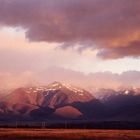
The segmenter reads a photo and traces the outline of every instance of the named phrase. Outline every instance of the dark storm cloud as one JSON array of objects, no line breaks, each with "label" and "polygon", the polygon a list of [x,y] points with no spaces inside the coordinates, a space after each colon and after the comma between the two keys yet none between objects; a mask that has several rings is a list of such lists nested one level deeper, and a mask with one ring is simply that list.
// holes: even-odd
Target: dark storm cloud
[{"label": "dark storm cloud", "polygon": [[127,46],[123,46],[123,43],[122,46],[119,46],[116,48],[103,49],[98,55],[99,56],[106,59],[107,58],[118,58],[126,56],[130,56],[132,55],[134,57],[139,57],[140,55],[140,40],[135,40],[137,41],[130,42]]},{"label": "dark storm cloud", "polygon": [[118,58],[128,56],[140,56],[140,22],[140,0],[0,0],[0,26],[11,26],[15,27],[20,26],[27,29],[26,36],[28,38],[32,41],[42,41],[63,43],[70,44],[68,47],[70,47],[74,44],[78,44],[83,42],[84,48],[91,47],[94,49],[95,45],[86,45],[85,41],[86,42],[91,42],[96,45],[96,46],[99,51],[99,56],[106,58]]}]

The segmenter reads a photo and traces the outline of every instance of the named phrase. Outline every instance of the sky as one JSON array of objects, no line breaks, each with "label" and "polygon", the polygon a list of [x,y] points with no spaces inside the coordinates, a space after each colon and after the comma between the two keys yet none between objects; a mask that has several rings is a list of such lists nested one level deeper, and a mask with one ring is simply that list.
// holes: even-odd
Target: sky
[{"label": "sky", "polygon": [[1,78],[0,84],[2,88],[14,87],[31,84],[45,84],[56,80],[76,84],[85,87],[108,88],[117,88],[123,86],[133,86],[140,87],[140,29],[140,0],[61,0],[0,0],[0,80]]}]

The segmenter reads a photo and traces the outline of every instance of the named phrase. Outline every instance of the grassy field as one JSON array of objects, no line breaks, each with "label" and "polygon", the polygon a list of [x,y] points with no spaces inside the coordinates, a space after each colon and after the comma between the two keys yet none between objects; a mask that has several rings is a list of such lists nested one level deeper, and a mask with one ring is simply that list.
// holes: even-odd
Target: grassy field
[{"label": "grassy field", "polygon": [[89,130],[71,129],[68,130],[64,129],[0,129],[0,140],[20,140],[18,139],[27,140],[140,140],[140,130],[102,130]]}]

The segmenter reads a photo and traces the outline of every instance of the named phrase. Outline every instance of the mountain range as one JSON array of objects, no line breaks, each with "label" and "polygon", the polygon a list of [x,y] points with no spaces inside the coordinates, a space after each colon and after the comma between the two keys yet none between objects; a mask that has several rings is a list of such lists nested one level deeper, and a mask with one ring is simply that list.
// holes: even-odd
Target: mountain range
[{"label": "mountain range", "polygon": [[58,82],[54,82],[46,86],[42,86],[26,87],[19,88],[12,91],[7,94],[1,94],[0,99],[0,120],[8,120],[12,121],[19,120],[34,120],[32,121],[39,120],[83,120],[104,121],[140,121],[140,97],[139,90],[134,90],[124,89],[117,91],[106,89],[101,89],[96,93],[100,98],[95,98],[92,94],[85,90],[81,88],[68,84]]}]

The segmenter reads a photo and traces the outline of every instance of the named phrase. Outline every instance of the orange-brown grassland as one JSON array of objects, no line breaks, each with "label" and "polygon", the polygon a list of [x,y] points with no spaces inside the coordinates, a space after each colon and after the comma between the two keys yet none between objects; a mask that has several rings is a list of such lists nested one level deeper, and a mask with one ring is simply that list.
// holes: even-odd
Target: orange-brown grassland
[{"label": "orange-brown grassland", "polygon": [[0,140],[20,140],[18,139],[27,140],[140,140],[140,130],[97,130],[79,129],[17,129],[19,128],[11,129],[1,128],[0,131]]}]

